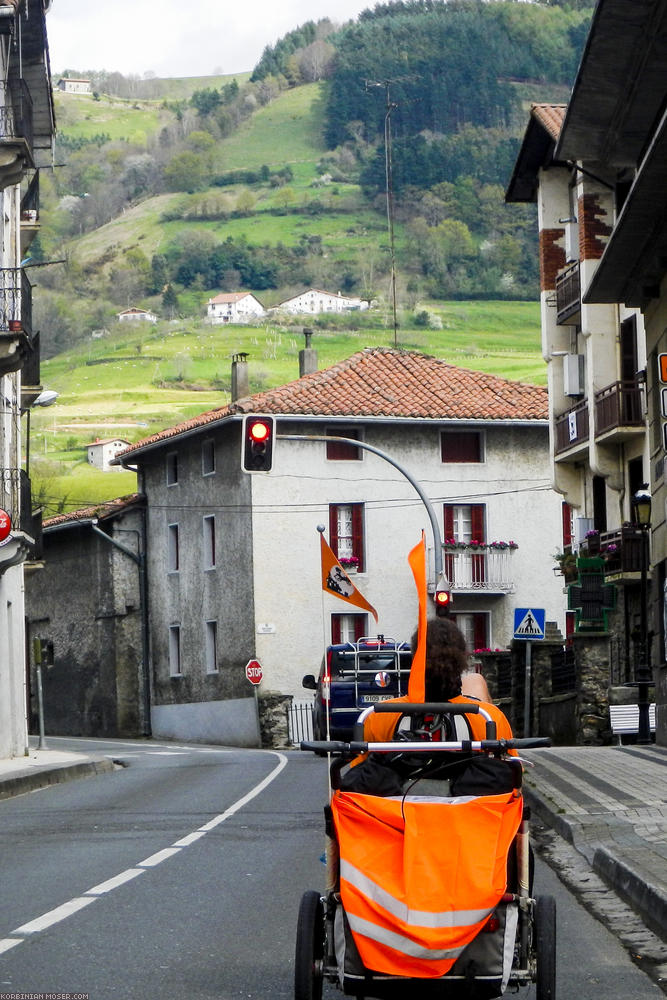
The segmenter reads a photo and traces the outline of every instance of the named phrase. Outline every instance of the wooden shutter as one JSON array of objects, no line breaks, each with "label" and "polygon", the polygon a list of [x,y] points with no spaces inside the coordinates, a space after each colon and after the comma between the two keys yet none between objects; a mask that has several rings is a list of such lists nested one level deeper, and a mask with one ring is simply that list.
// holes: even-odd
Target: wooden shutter
[{"label": "wooden shutter", "polygon": [[363,525],[363,504],[351,504],[352,520],[353,544],[353,553],[358,559],[358,572],[364,572],[364,548]]},{"label": "wooden shutter", "polygon": [[481,542],[485,542],[485,505],[471,505],[471,538]]},{"label": "wooden shutter", "polygon": [[562,501],[562,525],[563,547],[571,546],[572,542],[572,529],[571,508],[568,502]]},{"label": "wooden shutter", "polygon": [[488,623],[488,616],[485,614],[473,614],[473,633],[474,649],[484,649],[489,648]]},{"label": "wooden shutter", "polygon": [[445,539],[451,539],[454,535],[454,509],[452,505],[444,504],[444,535]]},{"label": "wooden shutter", "polygon": [[338,506],[334,504],[329,506],[329,544],[335,555],[338,555]]},{"label": "wooden shutter", "polygon": [[341,618],[340,614],[331,614],[331,644],[339,644],[341,641]]}]

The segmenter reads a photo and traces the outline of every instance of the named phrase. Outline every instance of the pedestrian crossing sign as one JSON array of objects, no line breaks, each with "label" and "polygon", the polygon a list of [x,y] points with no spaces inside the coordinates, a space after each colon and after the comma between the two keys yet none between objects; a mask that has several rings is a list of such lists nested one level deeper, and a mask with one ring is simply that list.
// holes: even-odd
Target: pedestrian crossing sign
[{"label": "pedestrian crossing sign", "polygon": [[531,640],[537,641],[544,640],[545,636],[545,618],[546,614],[545,609],[527,608],[516,608],[514,612],[514,639]]}]

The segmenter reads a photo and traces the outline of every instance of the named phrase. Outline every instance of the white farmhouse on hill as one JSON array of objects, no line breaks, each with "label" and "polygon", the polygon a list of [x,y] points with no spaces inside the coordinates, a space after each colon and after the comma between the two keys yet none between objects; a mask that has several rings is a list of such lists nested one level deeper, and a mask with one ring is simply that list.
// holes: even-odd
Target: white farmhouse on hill
[{"label": "white farmhouse on hill", "polygon": [[118,471],[118,466],[109,465],[111,461],[118,454],[130,445],[126,439],[108,439],[102,440],[98,439],[86,445],[88,463],[103,472],[114,471]]},{"label": "white farmhouse on hill", "polygon": [[119,322],[139,322],[143,321],[147,322],[156,323],[158,318],[157,315],[147,310],[132,307],[117,313],[117,318]]},{"label": "white farmhouse on hill", "polygon": [[368,304],[357,297],[344,296],[340,293],[333,293],[315,288],[311,288],[280,303],[277,309],[294,314],[341,313],[350,310],[359,310],[368,308]]},{"label": "white farmhouse on hill", "polygon": [[57,89],[64,93],[68,93],[87,94],[91,93],[91,83],[90,79],[80,78],[61,78],[57,84]]},{"label": "white farmhouse on hill", "polygon": [[221,293],[207,301],[207,320],[214,324],[222,324],[240,322],[265,315],[266,311],[261,303],[252,293],[244,292],[237,292],[233,293]]}]

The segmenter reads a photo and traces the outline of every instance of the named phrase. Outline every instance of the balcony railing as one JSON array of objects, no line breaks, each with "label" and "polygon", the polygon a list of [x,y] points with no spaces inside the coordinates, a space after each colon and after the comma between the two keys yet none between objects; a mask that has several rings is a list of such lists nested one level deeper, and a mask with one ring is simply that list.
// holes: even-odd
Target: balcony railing
[{"label": "balcony railing", "polygon": [[596,436],[622,428],[644,428],[645,424],[644,413],[644,388],[643,379],[636,378],[631,380],[620,380],[595,393],[595,424]]},{"label": "balcony railing", "polygon": [[569,410],[555,418],[555,449],[556,455],[589,441],[589,413],[588,402],[584,400]]},{"label": "balcony railing", "polygon": [[581,308],[580,269],[578,261],[571,264],[556,277],[556,291],[557,325],[576,325],[579,321]]},{"label": "balcony railing", "polygon": [[32,160],[33,140],[33,104],[28,87],[23,79],[15,79],[7,83],[0,83],[0,100],[3,104],[0,108],[0,145],[16,145],[20,139],[24,142]]},{"label": "balcony railing", "polygon": [[37,558],[41,552],[42,534],[42,521],[41,510],[33,511],[31,488],[31,482],[25,471],[21,469],[0,469],[0,506],[10,515],[13,533],[22,532],[32,540],[32,558]]},{"label": "balcony railing", "polygon": [[445,550],[443,557],[443,571],[452,591],[480,591],[510,593],[515,591],[515,581],[511,571],[511,561],[514,549],[490,550],[476,552],[472,550]]},{"label": "balcony railing", "polygon": [[601,556],[604,560],[604,572],[606,576],[614,576],[630,574],[639,574],[641,570],[642,549],[643,541],[641,529],[631,525],[626,525],[620,528],[587,538],[582,544],[579,554],[583,556]]},{"label": "balcony railing", "polygon": [[0,268],[0,331],[21,332],[30,338],[32,334],[32,286],[24,268]]}]

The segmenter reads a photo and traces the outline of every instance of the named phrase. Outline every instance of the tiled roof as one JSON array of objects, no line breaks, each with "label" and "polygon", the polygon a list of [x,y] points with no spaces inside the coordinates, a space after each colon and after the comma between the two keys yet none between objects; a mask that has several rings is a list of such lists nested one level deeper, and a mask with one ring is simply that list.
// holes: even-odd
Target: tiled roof
[{"label": "tiled roof", "polygon": [[248,296],[251,296],[252,293],[246,292],[237,292],[235,293],[221,293],[214,297],[208,300],[208,304],[220,304],[237,302]]},{"label": "tiled roof", "polygon": [[143,494],[135,493],[96,505],[48,518],[43,521],[43,530],[47,528],[96,518],[100,520],[121,513],[144,500]]},{"label": "tiled roof", "polygon": [[558,140],[564,119],[567,106],[566,104],[553,104],[533,103],[531,106],[531,115],[540,122],[554,140]]},{"label": "tiled roof", "polygon": [[294,382],[241,399],[228,405],[205,413],[142,440],[120,454],[122,458],[130,458],[133,452],[146,448],[236,414],[257,413],[350,418],[354,419],[375,418],[427,420],[507,420],[546,421],[548,417],[547,389],[459,367],[417,352],[380,348],[368,348],[324,370],[303,376]]}]

